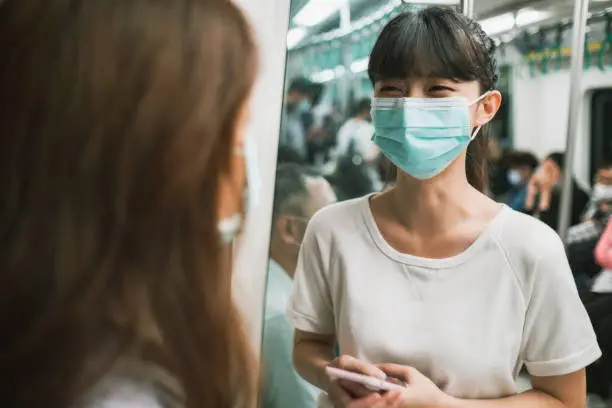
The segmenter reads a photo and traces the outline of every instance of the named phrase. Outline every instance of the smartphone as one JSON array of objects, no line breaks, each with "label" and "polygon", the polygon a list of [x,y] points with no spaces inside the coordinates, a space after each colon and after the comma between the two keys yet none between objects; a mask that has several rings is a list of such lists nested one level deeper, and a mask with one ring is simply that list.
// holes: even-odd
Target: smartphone
[{"label": "smartphone", "polygon": [[326,374],[332,379],[340,379],[350,381],[362,385],[373,392],[385,391],[401,390],[405,388],[401,385],[377,378],[341,369],[330,367],[326,367]]}]

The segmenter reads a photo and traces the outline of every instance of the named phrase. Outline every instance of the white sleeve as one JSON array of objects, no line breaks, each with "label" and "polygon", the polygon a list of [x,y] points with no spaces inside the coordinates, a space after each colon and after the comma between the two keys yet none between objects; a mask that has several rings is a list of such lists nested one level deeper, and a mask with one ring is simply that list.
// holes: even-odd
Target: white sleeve
[{"label": "white sleeve", "polygon": [[523,337],[523,354],[526,367],[531,375],[544,377],[569,374],[584,368],[596,361],[601,355],[590,319],[580,299],[561,240],[551,231],[550,236],[546,236],[545,244],[538,245],[539,257],[535,264],[530,279],[531,295],[528,300]]},{"label": "white sleeve", "polygon": [[375,160],[379,153],[379,149],[378,148],[371,139],[375,131],[373,126],[368,123],[360,126],[357,132],[356,138],[359,145],[359,150],[365,160],[368,162]]},{"label": "white sleeve", "polygon": [[294,278],[292,299],[290,303],[289,314],[295,329],[307,332],[330,335],[335,333],[335,323],[332,302],[327,277],[327,261],[323,255],[317,235],[316,215],[308,225],[300,250],[296,272]]}]

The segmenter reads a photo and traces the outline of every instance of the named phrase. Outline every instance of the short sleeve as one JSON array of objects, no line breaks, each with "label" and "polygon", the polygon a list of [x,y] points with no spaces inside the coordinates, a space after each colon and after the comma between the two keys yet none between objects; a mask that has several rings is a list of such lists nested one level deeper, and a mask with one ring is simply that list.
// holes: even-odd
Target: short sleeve
[{"label": "short sleeve", "polygon": [[526,367],[531,375],[544,377],[569,374],[584,368],[596,361],[601,355],[592,325],[579,296],[562,243],[558,236],[551,231],[551,235],[542,238],[543,245],[539,245],[539,253],[532,272],[530,296],[527,306],[523,339],[523,354]]},{"label": "short sleeve", "polygon": [[[317,216],[315,215],[307,228],[298,258],[298,262],[293,283],[293,292],[289,310],[289,315],[295,329],[306,332],[330,335],[335,333],[335,323],[331,298],[327,276],[328,270],[327,260],[323,255],[321,248],[323,244],[321,237],[317,236]],[[328,243],[326,249],[330,250]]]}]

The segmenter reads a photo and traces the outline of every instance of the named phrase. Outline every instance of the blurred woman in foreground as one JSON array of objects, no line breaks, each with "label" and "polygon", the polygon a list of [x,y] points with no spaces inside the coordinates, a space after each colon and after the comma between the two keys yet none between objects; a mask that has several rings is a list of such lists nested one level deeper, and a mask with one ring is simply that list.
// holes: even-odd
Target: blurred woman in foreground
[{"label": "blurred woman in foreground", "polygon": [[244,15],[228,0],[131,1],[86,0],[6,0],[0,4],[0,258],[0,391],[2,406],[15,408],[136,406],[141,407],[252,407],[256,372],[231,295],[231,240],[240,225],[245,179],[242,132],[247,102],[254,81],[256,50]]}]

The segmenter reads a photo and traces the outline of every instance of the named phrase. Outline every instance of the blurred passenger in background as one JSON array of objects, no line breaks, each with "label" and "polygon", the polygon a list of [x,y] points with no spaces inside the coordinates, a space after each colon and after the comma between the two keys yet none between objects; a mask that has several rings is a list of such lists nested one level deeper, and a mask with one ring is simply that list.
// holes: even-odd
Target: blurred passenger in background
[{"label": "blurred passenger in background", "polygon": [[285,163],[294,163],[303,165],[307,164],[305,158],[296,151],[290,147],[286,145],[279,145],[277,153],[277,165]]},{"label": "blurred passenger in background", "polygon": [[598,212],[602,211],[602,205],[606,205],[608,201],[612,200],[612,163],[606,163],[600,167],[596,174],[590,198],[589,203],[582,217],[587,220],[591,219],[596,216]]},{"label": "blurred passenger in background", "polygon": [[321,93],[321,85],[315,83],[303,77],[300,77],[293,80],[290,84],[286,95],[279,144],[281,146],[286,146],[291,148],[304,158],[307,158],[307,135],[314,121],[312,113],[312,108]]},{"label": "blurred passenger in background", "polygon": [[371,123],[371,101],[368,97],[357,102],[353,108],[353,115],[342,126],[338,132],[337,139],[337,144],[332,154],[332,159],[335,163],[338,183],[342,185],[341,189],[346,193],[347,198],[356,198],[375,191],[380,191],[382,184],[377,167],[377,160],[379,156],[379,149],[371,140],[374,133],[374,128]]},{"label": "blurred passenger in background", "polygon": [[598,170],[588,206],[582,218],[582,222],[569,228],[567,235],[566,246],[567,256],[578,287],[585,302],[592,297],[590,293],[605,293],[612,292],[612,274],[605,274],[601,272],[601,267],[595,260],[594,251],[612,213],[612,179],[607,178],[610,166],[606,165]]},{"label": "blurred passenger in background", "polygon": [[366,162],[371,163],[375,161],[379,154],[379,149],[371,140],[374,133],[374,128],[371,122],[371,100],[369,98],[358,101],[354,106],[352,115],[342,126],[338,131],[336,148],[334,150],[333,157],[337,159],[343,156],[357,154],[361,156]]},{"label": "blurred passenger in background", "polygon": [[340,200],[346,200],[361,197],[374,192],[379,191],[372,180],[371,167],[358,155],[347,155],[341,157],[336,165],[335,170],[331,178],[332,182],[338,191]]},{"label": "blurred passenger in background", "polygon": [[[525,203],[525,207],[527,211],[538,213],[540,219],[550,227],[557,230],[559,222],[562,192],[562,184],[565,161],[565,153],[557,152],[548,156],[543,162],[541,167],[534,175],[531,179],[528,185],[527,196]],[[581,222],[583,212],[589,201],[589,196],[578,184],[573,178],[572,180],[572,200],[570,225],[575,225]]]},{"label": "blurred passenger in background", "polygon": [[528,152],[515,151],[510,153],[507,157],[507,163],[508,167],[507,176],[510,187],[506,200],[506,203],[515,210],[523,212],[525,209],[525,202],[527,195],[527,185],[532,176],[539,164],[538,159],[532,154]]},{"label": "blurred passenger in background", "polygon": [[232,296],[232,242],[241,225],[244,211],[245,169],[243,126],[247,118],[248,100],[256,74],[256,51],[252,34],[241,11],[230,1],[180,0],[171,1],[41,0],[5,0],[0,6],[0,214],[1,223],[0,258],[0,392],[3,408],[84,408],[115,407],[164,408],[254,408],[257,371]]},{"label": "blurred passenger in background", "polygon": [[325,179],[295,164],[282,164],[277,167],[271,239],[269,269],[268,273],[263,336],[263,356],[265,379],[264,408],[315,408],[319,390],[303,380],[293,367],[292,359],[293,337],[293,329],[287,317],[287,309],[292,287],[292,281],[297,263],[298,253],[308,220],[316,211],[336,201],[334,191]]},{"label": "blurred passenger in background", "polygon": [[[608,214],[607,227],[603,232],[595,249],[595,260],[602,269],[593,284],[590,293],[583,297],[587,311],[595,329],[603,354],[601,359],[587,370],[587,379],[588,391],[596,395],[603,400],[610,398],[610,387],[612,383],[612,223]],[[603,205],[605,211],[610,211],[607,203]]]}]

